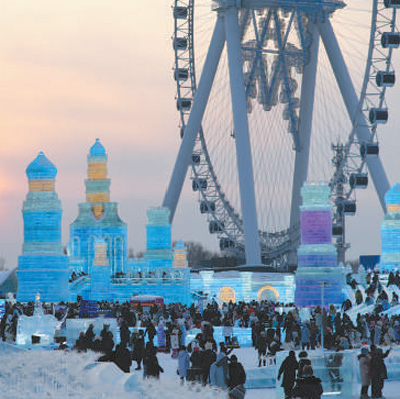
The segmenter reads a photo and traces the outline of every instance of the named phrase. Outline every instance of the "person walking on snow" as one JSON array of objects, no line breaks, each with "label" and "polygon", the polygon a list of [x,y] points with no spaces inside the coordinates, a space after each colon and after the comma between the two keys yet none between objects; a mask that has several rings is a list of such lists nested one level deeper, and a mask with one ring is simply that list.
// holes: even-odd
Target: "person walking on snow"
[{"label": "person walking on snow", "polygon": [[278,381],[283,374],[282,384],[281,385],[284,389],[285,399],[289,399],[292,398],[292,393],[293,387],[295,383],[296,377],[296,371],[300,367],[296,359],[295,353],[292,349],[284,360],[281,365],[278,374]]},{"label": "person walking on snow", "polygon": [[190,367],[190,359],[189,355],[186,350],[186,347],[183,345],[181,345],[180,350],[178,354],[178,371],[181,381],[182,385],[187,376],[187,371]]}]

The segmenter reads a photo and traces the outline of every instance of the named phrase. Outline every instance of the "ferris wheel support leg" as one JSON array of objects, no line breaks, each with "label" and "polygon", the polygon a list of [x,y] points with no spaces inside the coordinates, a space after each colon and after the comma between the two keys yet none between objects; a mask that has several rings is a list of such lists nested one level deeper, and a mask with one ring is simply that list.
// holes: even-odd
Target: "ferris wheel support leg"
[{"label": "ferris wheel support leg", "polygon": [[165,194],[162,206],[170,209],[170,222],[172,223],[182,189],[191,160],[192,154],[196,139],[200,129],[203,116],[208,100],[217,68],[225,42],[225,35],[224,24],[220,16],[218,17],[210,44],[197,90],[194,98],[192,107],[178,154],[168,188]]},{"label": "ferris wheel support leg", "polygon": [[301,189],[304,183],[307,179],[312,125],[313,109],[318,57],[320,39],[318,30],[315,23],[308,24],[308,32],[311,36],[312,40],[309,50],[309,58],[307,64],[304,66],[301,89],[301,98],[299,116],[299,133],[300,149],[296,151],[292,192],[291,212],[290,219],[290,227],[292,228],[300,224]]},{"label": "ferris wheel support leg", "polygon": [[242,65],[242,59],[238,18],[238,10],[234,8],[229,8],[224,13],[230,81],[236,150],[241,204],[243,218],[246,261],[248,265],[261,265],[261,256],[258,229],[252,157],[248,123],[247,114],[247,105]]},{"label": "ferris wheel support leg", "polygon": [[[318,22],[318,28],[331,65],[337,82],[339,86],[345,105],[350,118],[353,123],[357,116],[358,104],[359,100],[354,87],[332,27],[328,18],[323,22]],[[386,213],[386,205],[384,199],[386,192],[390,189],[390,185],[380,158],[377,156],[375,157],[367,157],[366,162],[383,210]],[[370,131],[366,120],[364,114],[360,112],[357,123],[356,134],[359,142],[368,142],[370,139]]]}]

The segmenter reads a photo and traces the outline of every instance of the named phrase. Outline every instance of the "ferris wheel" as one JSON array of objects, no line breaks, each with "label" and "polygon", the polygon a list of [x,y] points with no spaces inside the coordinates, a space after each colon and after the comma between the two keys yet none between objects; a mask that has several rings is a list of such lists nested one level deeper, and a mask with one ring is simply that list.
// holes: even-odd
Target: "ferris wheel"
[{"label": "ferris wheel", "polygon": [[300,189],[306,179],[330,181],[334,210],[334,233],[343,253],[345,249],[344,232],[345,216],[356,211],[355,190],[366,187],[370,176],[381,205],[385,211],[384,195],[390,186],[380,158],[377,126],[388,121],[388,108],[385,101],[386,89],[395,84],[395,74],[391,63],[392,51],[400,46],[400,36],[396,26],[396,11],[400,6],[400,0],[235,0],[175,0],[173,11],[175,26],[173,41],[175,56],[174,75],[177,85],[176,105],[180,115],[181,146],[163,204],[170,209],[172,221],[188,168],[192,170],[192,189],[198,193],[200,211],[208,220],[210,233],[218,236],[221,248],[246,258],[246,264],[253,265],[266,263],[278,266],[287,265],[300,240]]}]

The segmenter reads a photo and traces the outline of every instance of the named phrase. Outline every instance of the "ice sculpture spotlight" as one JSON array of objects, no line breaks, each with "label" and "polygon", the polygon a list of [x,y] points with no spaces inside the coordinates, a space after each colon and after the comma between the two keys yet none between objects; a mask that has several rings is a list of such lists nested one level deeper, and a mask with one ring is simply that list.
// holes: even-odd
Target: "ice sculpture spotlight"
[{"label": "ice sculpture spotlight", "polygon": [[385,198],[387,212],[381,225],[382,254],[380,264],[382,269],[392,271],[395,269],[400,269],[400,184],[397,183],[386,193]]},{"label": "ice sculpture spotlight", "polygon": [[42,300],[56,302],[69,300],[68,283],[68,258],[64,255],[61,237],[61,222],[62,212],[61,203],[55,191],[55,178],[58,170],[46,157],[41,151],[33,162],[27,167],[26,172],[29,183],[29,191],[23,204],[24,238],[23,250],[18,262],[18,285],[17,301],[34,301],[37,292],[41,293]]},{"label": "ice sculpture spotlight", "polygon": [[327,283],[324,292],[325,303],[341,304],[343,300],[341,276],[340,270],[337,266],[337,259],[336,250],[332,243],[332,230],[331,207],[329,203],[330,189],[325,182],[306,182],[303,186],[301,191],[303,202],[301,209],[301,245],[298,250],[298,268],[296,274],[296,279],[295,304],[298,306],[312,306],[321,304],[321,292],[323,282]]}]

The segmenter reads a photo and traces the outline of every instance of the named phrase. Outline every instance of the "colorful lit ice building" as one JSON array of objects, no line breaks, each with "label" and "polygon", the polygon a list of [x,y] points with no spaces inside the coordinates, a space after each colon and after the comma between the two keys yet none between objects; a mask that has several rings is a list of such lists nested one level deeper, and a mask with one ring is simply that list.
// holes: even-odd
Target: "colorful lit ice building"
[{"label": "colorful lit ice building", "polygon": [[380,265],[382,270],[392,271],[395,270],[400,270],[400,184],[397,183],[386,193],[385,198],[387,212],[381,225],[381,231],[382,253],[380,260]]},{"label": "colorful lit ice building", "polygon": [[337,254],[336,249],[332,243],[332,227],[331,206],[329,202],[330,192],[329,186],[324,182],[305,182],[301,190],[302,199],[301,214],[301,244],[298,250],[298,267],[296,273],[295,305],[300,306],[312,306],[321,305],[323,294],[325,303],[341,304],[344,299],[343,290],[343,278],[342,273],[337,264]]},{"label": "colorful lit ice building", "polygon": [[[41,152],[27,169],[30,189],[23,208],[25,238],[22,255],[19,259],[18,277],[19,281],[18,299],[22,301],[33,301],[38,290],[45,301],[76,300],[78,296],[92,300],[129,300],[134,294],[154,294],[163,296],[166,303],[177,302],[189,304],[202,293],[215,298],[220,302],[266,299],[288,303],[294,302],[295,277],[291,273],[269,273],[246,269],[225,271],[204,270],[190,273],[186,258],[186,247],[179,241],[173,248],[171,240],[171,226],[169,222],[169,210],[164,208],[151,208],[147,211],[148,223],[146,227],[147,247],[143,258],[133,259],[127,257],[127,225],[119,218],[117,202],[110,202],[110,180],[107,175],[107,153],[100,141],[96,140],[88,155],[88,177],[85,181],[86,201],[79,204],[78,217],[70,224],[70,238],[67,248],[68,255],[64,255],[61,239],[61,204],[54,190],[54,183],[57,169]],[[317,263],[329,261],[328,267],[333,268],[336,259],[327,235],[323,240],[329,253],[318,254],[318,259],[303,246],[300,250],[299,259],[300,275],[295,278],[298,282],[297,299],[304,296],[310,281],[317,283],[316,273],[321,273],[315,267]],[[318,296],[317,292],[312,292],[312,298],[316,301]],[[331,269],[330,277],[336,276],[336,272]],[[329,212],[328,207],[324,212],[324,219]],[[302,237],[311,233],[304,230]],[[309,265],[311,257],[314,263]],[[307,221],[305,229],[309,227]]]}]

